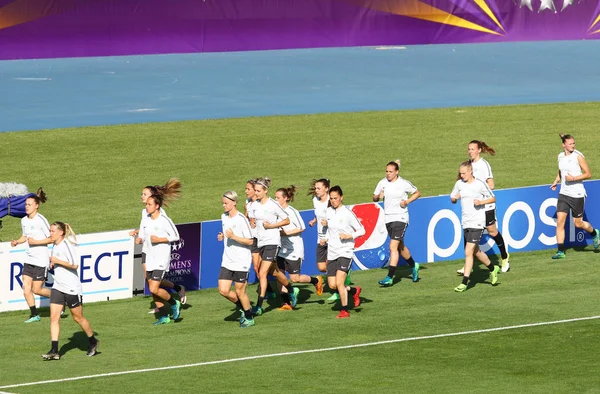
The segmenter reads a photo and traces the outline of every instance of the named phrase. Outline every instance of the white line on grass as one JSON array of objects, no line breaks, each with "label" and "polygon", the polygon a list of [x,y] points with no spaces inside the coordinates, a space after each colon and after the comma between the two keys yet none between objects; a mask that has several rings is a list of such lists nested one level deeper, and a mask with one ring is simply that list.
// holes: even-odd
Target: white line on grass
[{"label": "white line on grass", "polygon": [[187,368],[244,361],[268,358],[314,353],[333,351],[373,346],[413,341],[442,338],[500,331],[534,327],[552,325],[599,319],[600,316],[585,317],[545,322],[532,323],[510,326],[492,328],[424,336],[404,338],[350,345],[326,348],[294,351],[228,359],[179,365],[115,372],[49,380],[0,386],[0,389],[14,388],[28,386],[56,383],[113,376],[169,370]]}]

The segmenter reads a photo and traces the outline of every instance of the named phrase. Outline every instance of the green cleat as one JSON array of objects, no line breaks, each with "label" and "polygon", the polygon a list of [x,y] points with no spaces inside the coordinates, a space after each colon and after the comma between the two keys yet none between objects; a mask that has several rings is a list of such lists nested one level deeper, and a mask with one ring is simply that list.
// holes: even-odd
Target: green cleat
[{"label": "green cleat", "polygon": [[250,327],[255,325],[255,323],[254,319],[246,319],[244,316],[240,321],[240,328],[245,328]]},{"label": "green cleat", "polygon": [[500,271],[500,267],[497,265],[495,265],[493,270],[491,273],[491,281],[492,285],[495,285],[497,283],[498,279],[498,272]]},{"label": "green cleat", "polygon": [[595,234],[593,237],[593,243],[594,249],[598,250],[600,243],[600,231],[597,229],[595,229]]},{"label": "green cleat", "polygon": [[340,299],[339,293],[335,292],[327,299],[327,301],[332,302],[334,302]]},{"label": "green cleat", "polygon": [[346,276],[345,283],[343,283],[347,286],[350,286],[351,284],[351,275],[352,269],[349,269],[348,273],[347,274],[347,278]]},{"label": "green cleat", "polygon": [[418,273],[420,268],[420,264],[416,262],[414,268],[412,268],[412,281],[414,282],[418,282],[419,278],[419,274]]},{"label": "green cleat", "polygon": [[300,291],[299,288],[295,287],[293,287],[293,291],[292,294],[288,295],[290,296],[290,301],[292,308],[295,308],[297,304],[297,297]]},{"label": "green cleat", "polygon": [[24,322],[26,323],[39,322],[41,319],[39,315],[35,315],[37,316],[32,316]]},{"label": "green cleat", "polygon": [[461,283],[455,288],[454,289],[455,292],[463,292],[467,290],[467,285]]},{"label": "green cleat", "polygon": [[391,277],[387,276],[384,279],[378,282],[379,285],[387,287],[393,285],[393,280]]},{"label": "green cleat", "polygon": [[171,320],[169,316],[163,316],[159,318],[159,320],[152,324],[155,326],[161,325],[163,324],[167,324],[171,322]]},{"label": "green cleat", "polygon": [[510,265],[509,261],[510,255],[508,252],[507,255],[506,259],[502,259],[501,272],[504,273],[508,272],[510,269]]},{"label": "green cleat", "polygon": [[255,316],[261,316],[263,312],[262,308],[260,307],[254,307],[252,310],[252,314]]},{"label": "green cleat", "polygon": [[175,320],[179,319],[180,315],[180,309],[181,303],[179,300],[175,300],[175,305],[172,305],[171,308],[172,316],[173,320]]},{"label": "green cleat", "polygon": [[552,259],[565,259],[566,257],[565,252],[559,250],[553,257],[552,255]]}]

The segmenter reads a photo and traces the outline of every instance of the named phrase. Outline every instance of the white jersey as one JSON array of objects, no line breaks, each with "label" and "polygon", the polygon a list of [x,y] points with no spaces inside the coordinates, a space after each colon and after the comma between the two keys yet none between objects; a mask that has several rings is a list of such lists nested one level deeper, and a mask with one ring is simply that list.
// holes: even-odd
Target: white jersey
[{"label": "white jersey", "polygon": [[[286,259],[293,261],[304,259],[304,244],[301,234],[296,234],[298,235],[288,236],[282,235],[281,240],[281,248],[278,255]],[[283,227],[284,231],[299,229],[305,230],[306,226],[299,213],[296,209],[288,205],[284,210],[286,211],[291,223]]]},{"label": "white jersey", "polygon": [[143,239],[145,253],[146,253],[146,271],[163,270],[168,272],[171,258],[171,247],[170,243],[156,243],[154,245],[151,241],[151,236],[154,235],[161,238],[165,237],[169,242],[173,242],[179,240],[179,234],[175,225],[169,217],[161,213],[157,219],[152,219],[149,215],[141,224],[139,237]]},{"label": "white jersey", "polygon": [[[356,216],[351,209],[345,206],[341,206],[336,209],[332,207],[328,208],[326,213],[327,223],[327,227],[326,237],[328,249],[327,257],[329,261],[334,260],[340,257],[352,258],[354,250],[355,240],[358,236],[364,235],[366,231]],[[351,234],[353,239],[340,240],[340,233]]]},{"label": "white jersey", "polygon": [[269,222],[270,224],[274,224],[283,220],[288,217],[287,214],[275,200],[269,198],[264,205],[259,201],[254,201],[251,206],[252,217],[256,220],[257,240],[258,238],[257,246],[262,247],[268,245],[273,245],[280,246],[280,228],[264,229],[264,222]]},{"label": "white jersey", "polygon": [[[65,294],[78,295],[82,295],[82,288],[80,279],[78,269],[74,268],[68,268],[61,265],[54,265],[54,281],[53,288]],[[80,260],[76,246],[66,239],[64,239],[59,244],[55,244],[52,250],[52,256],[64,262],[66,262],[72,265],[80,265]]]},{"label": "white jersey", "polygon": [[[477,161],[471,161],[472,168],[473,172],[473,176],[478,179],[487,184],[487,179],[493,179],[493,175],[491,167],[489,163],[485,159],[481,158]],[[485,209],[487,211],[492,210],[496,208],[495,203],[490,204],[486,204]]]},{"label": "white jersey", "polygon": [[[251,213],[251,204],[255,201],[249,198],[246,201],[245,205],[246,215],[247,213],[249,219],[253,219],[253,216],[250,215],[254,213]],[[257,238],[257,233],[256,228],[251,228],[251,238]]]},{"label": "white jersey", "polygon": [[459,194],[462,211],[462,225],[463,229],[481,229],[485,228],[486,218],[485,211],[485,206],[481,205],[476,207],[474,204],[474,200],[484,200],[490,198],[494,195],[485,182],[478,179],[474,179],[473,183],[469,183],[459,180],[455,183],[454,189],[452,190],[451,197],[456,198]]},{"label": "white jersey", "polygon": [[320,239],[326,239],[326,229],[322,226],[321,221],[326,218],[326,212],[329,205],[329,196],[327,193],[325,201],[320,201],[317,197],[313,197],[313,205],[314,209],[315,217],[317,221],[317,244]]},{"label": "white jersey", "polygon": [[[145,207],[142,211],[142,214],[140,226],[139,228],[141,229],[143,225],[143,221],[148,218],[148,214],[146,209]],[[142,246],[142,253],[146,253],[146,243],[143,243]],[[161,206],[160,209],[160,213],[168,217],[168,216]]]},{"label": "white jersey", "polygon": [[391,182],[384,178],[378,183],[373,193],[375,195],[379,195],[383,190],[384,194],[384,203],[385,223],[398,222],[409,223],[409,215],[407,207],[401,207],[400,202],[409,198],[409,194],[412,194],[418,190],[412,183],[400,177],[398,177],[395,181]]},{"label": "white jersey", "polygon": [[250,268],[252,260],[251,251],[251,247],[240,243],[226,237],[226,230],[231,229],[234,235],[239,237],[251,239],[252,237],[250,225],[248,220],[242,213],[238,212],[235,216],[231,217],[225,213],[221,216],[224,247],[222,262],[222,267],[232,271],[237,271],[248,272]]},{"label": "white jersey", "polygon": [[578,176],[583,173],[580,165],[578,161],[578,156],[584,157],[582,153],[576,150],[574,150],[571,154],[567,155],[563,152],[558,155],[558,165],[561,177],[561,185],[559,194],[561,194],[575,198],[582,198],[586,197],[586,192],[582,180],[576,181],[566,181],[566,175]]},{"label": "white jersey", "polygon": [[[50,227],[48,222],[45,217],[38,212],[34,217],[30,219],[26,216],[21,219],[22,233],[23,236],[37,240],[42,240],[47,239],[50,235]],[[36,266],[47,268],[49,264],[49,250],[47,245],[42,245],[32,246],[27,243],[25,263]]]}]

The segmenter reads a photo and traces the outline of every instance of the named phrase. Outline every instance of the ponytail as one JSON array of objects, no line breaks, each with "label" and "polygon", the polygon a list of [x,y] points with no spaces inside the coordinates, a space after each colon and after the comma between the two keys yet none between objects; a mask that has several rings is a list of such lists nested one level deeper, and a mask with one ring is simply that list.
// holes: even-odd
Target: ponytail
[{"label": "ponytail", "polygon": [[181,193],[182,184],[178,178],[170,178],[165,185],[146,186],[145,188],[151,191],[152,195],[156,195],[161,197],[161,206],[168,206],[169,203],[179,198]]},{"label": "ponytail", "polygon": [[58,227],[61,232],[62,230],[64,239],[65,239],[74,244],[77,244],[77,240],[76,235],[71,226],[67,223],[57,221],[53,223],[52,224],[52,225]]},{"label": "ponytail", "polygon": [[477,140],[473,140],[468,144],[476,144],[481,151],[481,153],[486,153],[492,155],[490,156],[494,156],[496,152],[493,148],[486,144],[485,142]]},{"label": "ponytail", "polygon": [[311,196],[309,195],[315,196],[315,187],[317,183],[322,183],[328,191],[330,187],[330,180],[326,178],[321,178],[319,179],[313,179],[311,183],[311,185],[308,189],[307,195]]},{"label": "ponytail", "polygon": [[281,192],[283,195],[289,202],[293,202],[295,194],[297,191],[298,187],[294,185],[289,186],[291,187],[285,188],[281,188],[277,189],[277,192]]},{"label": "ponytail", "polygon": [[559,135],[563,144],[564,142],[565,144],[566,140],[571,140],[575,138],[573,136],[569,134],[559,133]]}]

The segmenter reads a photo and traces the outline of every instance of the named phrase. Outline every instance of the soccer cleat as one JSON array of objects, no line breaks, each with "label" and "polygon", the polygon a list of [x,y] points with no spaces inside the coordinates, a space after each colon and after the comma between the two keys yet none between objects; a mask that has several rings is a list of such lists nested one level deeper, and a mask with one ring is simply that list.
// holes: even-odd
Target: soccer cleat
[{"label": "soccer cleat", "polygon": [[412,269],[412,280],[413,282],[417,282],[419,279],[419,275],[418,273],[420,268],[420,264],[419,263],[415,263],[415,265]]},{"label": "soccer cleat", "polygon": [[163,324],[167,324],[171,322],[171,320],[169,316],[163,316],[159,318],[160,319],[152,324],[155,326],[161,325]]},{"label": "soccer cleat", "polygon": [[181,303],[179,300],[175,300],[176,304],[171,306],[173,320],[177,320],[180,316],[180,309]]},{"label": "soccer cleat", "polygon": [[498,279],[498,272],[500,271],[500,267],[497,265],[495,265],[493,270],[491,273],[491,284],[494,285],[497,283]]},{"label": "soccer cleat", "polygon": [[244,316],[240,321],[240,328],[245,328],[250,327],[255,325],[255,323],[254,319],[246,319]]},{"label": "soccer cleat", "polygon": [[295,308],[297,304],[297,298],[300,290],[296,287],[293,287],[293,291],[292,294],[289,295],[292,308]]},{"label": "soccer cleat", "polygon": [[461,283],[455,288],[454,289],[455,292],[463,292],[467,290],[467,285]]},{"label": "soccer cleat", "polygon": [[293,307],[289,304],[286,303],[284,304],[279,308],[277,309],[280,311],[288,311],[293,310]]},{"label": "soccer cleat", "polygon": [[390,286],[394,284],[394,280],[388,276],[387,276],[378,282],[382,286]]},{"label": "soccer cleat", "polygon": [[262,308],[260,307],[254,307],[252,310],[252,314],[255,316],[261,316],[263,312]]},{"label": "soccer cleat", "polygon": [[59,360],[60,358],[60,354],[51,350],[48,353],[41,356],[44,360]]},{"label": "soccer cleat", "polygon": [[317,284],[315,285],[316,291],[317,296],[321,296],[323,293],[324,284],[323,286],[323,280],[321,276],[317,276]]},{"label": "soccer cleat", "polygon": [[565,259],[566,257],[565,252],[559,250],[553,257],[552,255],[552,259]]},{"label": "soccer cleat", "polygon": [[356,291],[353,297],[354,305],[354,307],[356,307],[360,306],[361,301],[360,300],[361,288],[358,286],[357,285],[355,289]]},{"label": "soccer cleat", "polygon": [[181,288],[182,289],[178,292],[180,299],[182,305],[185,305],[187,301],[187,298],[184,286],[180,286]]},{"label": "soccer cleat", "polygon": [[351,284],[351,275],[352,269],[349,269],[349,270],[346,277],[344,285],[345,284],[346,286],[350,286]]},{"label": "soccer cleat", "polygon": [[41,319],[39,315],[34,315],[36,316],[30,316],[30,318],[23,322],[27,323],[38,322],[41,320]]},{"label": "soccer cleat", "polygon": [[600,245],[600,231],[597,229],[595,229],[595,234],[593,237],[593,243],[594,249],[598,249]]},{"label": "soccer cleat", "polygon": [[97,341],[93,344],[90,344],[88,347],[87,351],[86,356],[91,357],[97,354],[97,349],[99,345],[99,341]]},{"label": "soccer cleat", "polygon": [[155,308],[150,310],[149,309],[148,314],[155,314],[159,312],[160,311],[159,308]]},{"label": "soccer cleat", "polygon": [[340,299],[339,293],[338,292],[334,292],[327,300],[327,301],[332,302],[334,302]]},{"label": "soccer cleat", "polygon": [[349,318],[350,316],[349,312],[346,310],[342,310],[337,316],[336,318]]},{"label": "soccer cleat", "polygon": [[509,262],[510,254],[507,253],[507,255],[506,259],[502,259],[501,272],[505,273],[509,271],[510,269],[510,264]]}]

